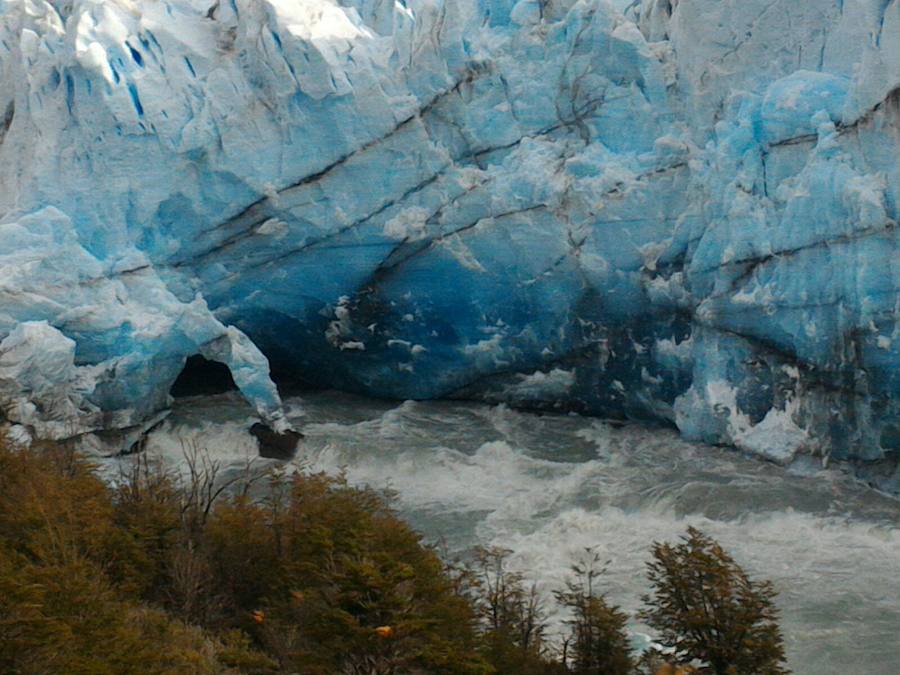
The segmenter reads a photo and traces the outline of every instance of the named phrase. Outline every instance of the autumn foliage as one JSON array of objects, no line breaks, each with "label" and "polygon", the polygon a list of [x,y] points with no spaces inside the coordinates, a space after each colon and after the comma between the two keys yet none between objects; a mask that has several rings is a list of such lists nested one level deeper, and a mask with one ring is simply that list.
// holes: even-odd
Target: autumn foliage
[{"label": "autumn foliage", "polygon": [[[0,672],[89,674],[168,673],[281,673],[369,675],[488,673],[610,675],[635,672],[625,627],[628,617],[602,595],[596,556],[573,567],[573,576],[555,598],[570,611],[569,632],[560,645],[548,637],[548,613],[541,593],[520,574],[509,570],[509,551],[482,548],[466,564],[448,565],[393,512],[383,494],[349,486],[343,478],[276,468],[225,473],[206,453],[187,448],[185,475],[176,475],[142,456],[133,457],[117,480],[100,481],[90,463],[63,446],[14,450],[0,445]],[[780,675],[783,655],[769,584],[752,582],[716,543],[692,529],[681,545],[655,544],[649,570],[653,590],[645,616],[679,663],[698,662],[703,673]]]},{"label": "autumn foliage", "polygon": [[653,559],[647,565],[653,592],[644,598],[647,608],[640,616],[659,633],[659,639],[680,662],[696,661],[704,664],[704,672],[720,675],[784,675],[785,654],[774,601],[775,592],[770,582],[752,580],[719,544],[695,528],[690,528],[679,544],[657,543],[652,546]]},{"label": "autumn foliage", "polygon": [[488,673],[492,668],[479,656],[474,613],[467,599],[458,595],[439,558],[373,492],[350,488],[341,480],[322,475],[265,473],[265,498],[253,499],[236,484],[229,494],[209,492],[201,479],[190,486],[144,461],[111,489],[98,479],[87,462],[60,448],[20,451],[0,448],[0,673],[215,673],[219,672],[380,673],[411,672]]}]

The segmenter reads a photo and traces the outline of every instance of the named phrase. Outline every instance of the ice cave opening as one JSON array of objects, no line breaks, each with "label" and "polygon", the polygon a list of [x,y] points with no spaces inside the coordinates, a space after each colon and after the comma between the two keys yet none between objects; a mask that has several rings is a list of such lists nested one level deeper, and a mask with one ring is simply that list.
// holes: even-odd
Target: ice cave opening
[{"label": "ice cave opening", "polygon": [[239,390],[228,366],[221,362],[208,359],[198,354],[188,358],[183,369],[171,387],[170,394],[176,398],[205,395],[215,395]]}]

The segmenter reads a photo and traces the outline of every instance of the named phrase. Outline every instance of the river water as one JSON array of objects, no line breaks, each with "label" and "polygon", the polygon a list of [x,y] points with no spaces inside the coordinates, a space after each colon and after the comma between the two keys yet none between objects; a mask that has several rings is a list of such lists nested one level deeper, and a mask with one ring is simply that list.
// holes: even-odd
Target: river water
[{"label": "river water", "polygon": [[[824,470],[813,464],[786,469],[745,457],[734,451],[684,442],[671,430],[628,425],[623,427],[580,416],[528,414],[500,406],[455,402],[383,402],[327,392],[286,399],[290,418],[306,435],[297,458],[312,469],[346,473],[351,482],[396,490],[398,509],[426,538],[454,554],[481,543],[512,549],[511,566],[538,583],[549,598],[586,547],[594,547],[610,564],[602,580],[611,600],[633,614],[647,588],[643,567],[653,540],[675,540],[690,523],[719,540],[753,576],[771,579],[777,587],[790,668],[802,675],[897,675],[900,663],[900,502],[872,491],[838,470]],[[179,399],[172,415],[149,439],[147,449],[177,465],[183,443],[197,443],[223,463],[237,466],[256,453],[255,441],[246,431],[254,419],[251,410],[235,394]],[[636,622],[631,627],[637,637],[650,631]]]}]

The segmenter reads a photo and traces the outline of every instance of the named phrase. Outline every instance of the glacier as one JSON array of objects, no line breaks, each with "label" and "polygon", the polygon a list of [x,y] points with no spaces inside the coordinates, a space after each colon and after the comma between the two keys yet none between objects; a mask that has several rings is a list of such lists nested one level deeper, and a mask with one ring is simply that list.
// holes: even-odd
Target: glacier
[{"label": "glacier", "polygon": [[119,444],[155,423],[170,405],[170,388],[191,355],[224,363],[261,419],[278,432],[289,428],[273,378],[397,399],[466,398],[674,424],[687,439],[729,444],[785,464],[801,453],[843,460],[897,460],[900,446],[900,0],[0,0],[0,409],[15,435],[51,438],[109,434]]}]

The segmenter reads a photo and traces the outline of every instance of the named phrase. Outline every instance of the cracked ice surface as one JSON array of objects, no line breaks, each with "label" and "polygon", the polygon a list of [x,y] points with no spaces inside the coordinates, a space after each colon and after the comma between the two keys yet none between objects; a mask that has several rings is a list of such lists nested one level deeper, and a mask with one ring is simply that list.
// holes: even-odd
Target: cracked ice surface
[{"label": "cracked ice surface", "polygon": [[154,419],[187,357],[199,353],[229,365],[244,396],[276,427],[286,425],[268,367],[311,383],[397,398],[471,397],[673,422],[689,438],[734,444],[781,462],[813,450],[842,458],[878,459],[900,449],[900,261],[896,223],[900,191],[900,6],[896,0],[394,0],[0,0],[0,405],[9,420],[43,437],[133,427]]}]

